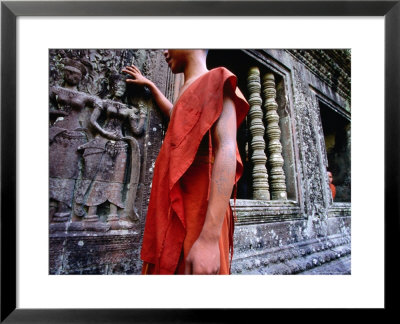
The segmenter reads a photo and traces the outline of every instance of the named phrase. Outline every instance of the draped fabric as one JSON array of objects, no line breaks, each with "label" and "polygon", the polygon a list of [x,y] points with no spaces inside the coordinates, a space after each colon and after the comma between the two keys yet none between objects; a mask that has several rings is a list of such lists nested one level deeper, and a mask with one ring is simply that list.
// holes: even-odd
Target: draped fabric
[{"label": "draped fabric", "polygon": [[335,199],[336,193],[336,187],[331,183],[329,184],[332,194],[332,198]]},{"label": "draped fabric", "polygon": [[[228,86],[227,94],[231,95],[235,105],[237,120],[237,127],[242,123],[250,107],[237,87],[237,77],[225,68],[216,68],[199,77],[189,86],[179,98],[174,107],[168,129],[154,168],[153,180],[144,233],[141,253],[141,257],[144,262],[143,273],[152,274],[166,274],[183,273],[182,261],[199,234],[203,225],[207,206],[211,175],[212,151],[211,134],[210,130],[221,114],[223,106],[224,86]],[[233,224],[230,207],[228,207],[223,226],[220,243],[221,257],[229,261],[229,248],[232,248]],[[237,161],[235,183],[239,180],[244,168],[237,148],[236,157]],[[209,137],[208,151],[206,155],[199,154],[205,150],[199,149],[202,139]],[[227,241],[229,246],[226,250]]]}]

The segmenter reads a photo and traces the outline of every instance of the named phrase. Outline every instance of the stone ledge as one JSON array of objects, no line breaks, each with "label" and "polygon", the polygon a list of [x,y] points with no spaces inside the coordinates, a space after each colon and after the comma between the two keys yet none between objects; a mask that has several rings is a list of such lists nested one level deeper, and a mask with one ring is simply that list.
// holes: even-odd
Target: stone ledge
[{"label": "stone ledge", "polygon": [[243,254],[235,257],[232,266],[232,274],[281,274],[297,274],[317,267],[330,262],[330,261],[339,259],[344,256],[349,256],[351,253],[351,242],[349,237],[339,235],[335,235],[324,239],[315,239],[289,245],[282,248],[273,248],[262,251],[258,251],[254,253]]},{"label": "stone ledge", "polygon": [[[241,199],[237,199],[236,202],[236,207],[289,207],[294,207],[298,206],[298,202],[297,202],[293,200],[261,200]],[[232,199],[231,198],[230,203],[233,208],[234,205],[234,200]]]},{"label": "stone ledge", "polygon": [[328,213],[328,217],[340,217],[347,216],[345,217],[351,216],[351,203],[333,203],[329,208]]},{"label": "stone ledge", "polygon": [[237,221],[236,225],[245,225],[276,222],[291,220],[302,219],[300,207],[296,201],[278,201],[246,200],[237,200],[235,205],[232,199],[231,202],[231,206],[237,216]]},{"label": "stone ledge", "polygon": [[139,255],[140,247],[140,232],[121,233],[121,231],[110,231],[106,233],[59,233],[50,235],[49,266],[49,274],[56,274],[136,274],[140,273],[141,267],[141,263]]},{"label": "stone ledge", "polygon": [[351,273],[351,254],[348,254],[338,259],[330,261],[317,267],[298,273],[300,275],[350,275]]}]

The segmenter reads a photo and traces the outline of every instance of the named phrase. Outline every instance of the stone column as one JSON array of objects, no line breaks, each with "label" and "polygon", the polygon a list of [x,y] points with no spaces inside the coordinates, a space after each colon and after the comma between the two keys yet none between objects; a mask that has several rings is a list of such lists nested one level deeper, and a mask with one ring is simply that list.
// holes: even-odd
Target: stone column
[{"label": "stone column", "polygon": [[268,139],[268,150],[269,156],[268,156],[270,167],[270,183],[272,200],[286,200],[287,196],[285,178],[283,167],[284,161],[282,157],[282,146],[280,140],[281,131],[279,127],[279,116],[277,112],[278,105],[276,101],[276,92],[274,75],[271,73],[267,73],[263,78],[263,84],[264,106],[266,113],[265,118],[267,127],[266,132]]},{"label": "stone column", "polygon": [[253,178],[253,199],[260,200],[269,200],[270,198],[267,169],[266,168],[266,164],[267,158],[265,154],[265,142],[263,137],[265,129],[262,120],[262,115],[263,115],[261,107],[262,102],[261,95],[261,89],[260,72],[257,67],[253,67],[249,70],[248,75],[247,84],[249,92],[249,97],[248,101],[250,106],[249,116],[250,120],[250,127],[249,127],[252,137],[251,145],[253,152],[251,159],[253,163],[253,170],[252,174]]}]

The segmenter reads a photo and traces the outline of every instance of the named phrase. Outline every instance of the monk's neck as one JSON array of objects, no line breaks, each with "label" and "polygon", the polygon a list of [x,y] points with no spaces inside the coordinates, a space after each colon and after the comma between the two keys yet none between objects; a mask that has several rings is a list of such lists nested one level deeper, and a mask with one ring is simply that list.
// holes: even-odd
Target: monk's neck
[{"label": "monk's neck", "polygon": [[184,72],[184,86],[187,86],[200,76],[208,72],[208,70],[205,61],[196,61],[198,62],[193,62],[186,65]]}]

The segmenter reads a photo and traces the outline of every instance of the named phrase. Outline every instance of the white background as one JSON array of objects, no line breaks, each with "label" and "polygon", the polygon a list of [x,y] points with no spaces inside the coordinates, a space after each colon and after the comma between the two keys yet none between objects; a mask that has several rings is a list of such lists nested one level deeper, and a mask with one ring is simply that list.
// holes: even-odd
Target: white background
[{"label": "white background", "polygon": [[[18,170],[17,265],[18,271],[17,308],[77,308],[216,307],[255,308],[350,307],[383,307],[384,298],[384,185],[384,18],[279,18],[275,17],[245,18],[64,18],[18,17],[18,69],[17,73],[18,95],[18,125],[17,130]],[[48,48],[174,48],[178,47],[195,48],[352,48],[352,274],[348,276],[214,276],[210,277],[162,276],[48,276]]]}]

